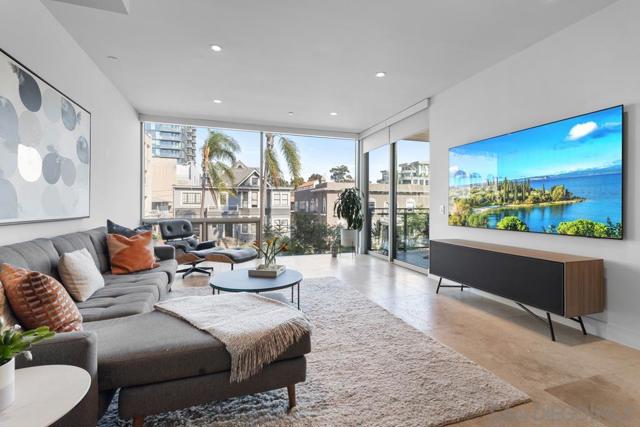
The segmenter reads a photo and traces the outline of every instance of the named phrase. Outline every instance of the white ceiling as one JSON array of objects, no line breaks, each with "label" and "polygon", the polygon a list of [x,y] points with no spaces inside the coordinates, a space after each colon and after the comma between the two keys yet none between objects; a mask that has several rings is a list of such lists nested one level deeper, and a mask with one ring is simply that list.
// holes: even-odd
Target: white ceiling
[{"label": "white ceiling", "polygon": [[[338,131],[359,132],[511,55],[614,2],[608,0],[131,0],[129,14],[113,13],[51,0],[41,0],[141,114],[147,114]],[[208,47],[217,43],[225,49],[216,55]],[[388,72],[387,78],[379,79],[373,75],[378,71]],[[213,104],[213,98],[224,100],[222,104]],[[329,116],[334,110],[339,116]]]}]

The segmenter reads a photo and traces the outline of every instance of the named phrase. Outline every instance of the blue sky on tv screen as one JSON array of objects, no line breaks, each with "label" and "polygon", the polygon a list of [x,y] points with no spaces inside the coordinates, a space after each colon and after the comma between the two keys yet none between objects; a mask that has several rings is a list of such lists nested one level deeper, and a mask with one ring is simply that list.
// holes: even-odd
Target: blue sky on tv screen
[{"label": "blue sky on tv screen", "polygon": [[575,173],[605,169],[609,172],[622,168],[622,106],[617,106],[604,110],[516,132],[449,149],[449,180],[451,185],[468,183],[470,176],[472,181],[481,182],[494,178],[505,179],[515,179]]}]

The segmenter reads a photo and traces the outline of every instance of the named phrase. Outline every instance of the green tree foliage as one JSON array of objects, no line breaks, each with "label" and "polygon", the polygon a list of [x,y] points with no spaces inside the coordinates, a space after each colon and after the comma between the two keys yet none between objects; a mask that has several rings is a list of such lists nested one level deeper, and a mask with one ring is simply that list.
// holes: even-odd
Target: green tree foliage
[{"label": "green tree foliage", "polygon": [[279,136],[272,133],[266,133],[265,136],[266,141],[264,154],[265,172],[265,176],[266,180],[276,186],[280,186],[284,180],[283,170],[277,155],[278,148],[280,153],[284,159],[292,180],[296,179],[300,176],[301,164],[300,155],[296,143],[292,140],[284,136]]},{"label": "green tree foliage", "polygon": [[454,194],[454,206],[449,217],[449,225],[467,225],[481,227],[486,227],[486,217],[481,216],[470,218],[471,215],[481,215],[473,213],[475,208],[484,207],[496,208],[508,205],[533,205],[557,202],[580,201],[581,199],[577,198],[562,185],[553,186],[548,192],[543,184],[539,189],[532,188],[530,179],[509,180],[505,177],[502,181],[488,180],[484,183],[470,186],[460,190],[459,196]]},{"label": "green tree foliage", "polygon": [[502,230],[521,231],[529,231],[528,225],[515,216],[507,216],[498,221],[497,228]]},{"label": "green tree foliage", "polygon": [[289,253],[293,255],[302,254],[313,254],[324,253],[329,251],[332,240],[332,236],[335,234],[334,227],[328,226],[324,221],[323,217],[319,215],[311,213],[296,212],[292,214],[292,226],[290,232],[291,236],[289,242]]},{"label": "green tree foliage", "polygon": [[572,198],[572,194],[568,191],[567,190],[564,185],[556,185],[558,186],[553,186],[551,190],[551,197],[552,201],[557,201],[568,200]]},{"label": "green tree foliage", "polygon": [[234,176],[233,165],[236,161],[236,154],[241,151],[239,144],[231,137],[222,132],[215,131],[211,130],[208,137],[205,141],[202,150],[202,184],[201,197],[200,216],[204,217],[206,187],[208,184],[215,205],[218,199],[217,193],[223,191],[234,194],[235,190],[233,186]]},{"label": "green tree foliage", "polygon": [[334,167],[330,169],[330,177],[332,181],[339,182],[348,182],[353,181],[353,177],[350,173],[348,166],[344,165],[340,165]]},{"label": "green tree foliage", "polygon": [[294,188],[294,189],[298,187],[305,182],[303,177],[296,177],[291,180],[291,184]]},{"label": "green tree foliage", "polygon": [[309,176],[307,181],[316,181],[323,182],[324,180],[323,176],[321,174],[315,173]]},{"label": "green tree foliage", "polygon": [[420,207],[415,209],[411,212],[407,214],[406,218],[406,222],[407,232],[409,236],[427,236],[428,238],[429,232],[429,214],[428,210]]},{"label": "green tree foliage", "polygon": [[486,214],[479,213],[477,214],[471,214],[467,219],[467,225],[472,226],[470,227],[485,228],[487,227],[488,219]]},{"label": "green tree foliage", "polygon": [[607,218],[607,237],[621,239],[623,236],[623,232],[622,225],[620,222],[616,223],[613,223],[610,218]]},{"label": "green tree foliage", "polygon": [[557,226],[556,230],[558,234],[592,237],[609,238],[622,238],[622,227],[620,223],[613,224],[609,218],[607,224],[585,219],[578,219],[578,220],[562,222]]}]

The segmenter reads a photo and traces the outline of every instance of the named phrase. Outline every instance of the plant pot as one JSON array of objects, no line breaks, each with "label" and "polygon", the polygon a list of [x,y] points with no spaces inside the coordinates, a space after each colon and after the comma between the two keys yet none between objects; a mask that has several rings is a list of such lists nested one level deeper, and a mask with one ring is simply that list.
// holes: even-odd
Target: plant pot
[{"label": "plant pot", "polygon": [[348,247],[354,247],[356,239],[357,231],[353,229],[341,229],[341,246]]},{"label": "plant pot", "polygon": [[0,366],[0,412],[14,403],[15,397],[15,359],[11,359],[10,361]]}]

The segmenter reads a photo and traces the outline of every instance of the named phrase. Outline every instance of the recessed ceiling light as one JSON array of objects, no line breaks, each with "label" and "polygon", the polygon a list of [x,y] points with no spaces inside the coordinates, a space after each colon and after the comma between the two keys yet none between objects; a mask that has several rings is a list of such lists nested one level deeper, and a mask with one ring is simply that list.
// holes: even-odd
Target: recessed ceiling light
[{"label": "recessed ceiling light", "polygon": [[120,59],[116,56],[110,55],[106,57],[108,58],[107,59],[113,60],[117,60]]},{"label": "recessed ceiling light", "polygon": [[288,113],[289,116],[293,116],[294,114],[295,113],[291,111],[289,112]]},{"label": "recessed ceiling light", "polygon": [[336,112],[331,112],[330,115],[332,116],[336,116],[339,114]]},{"label": "recessed ceiling light", "polygon": [[215,52],[220,52],[222,49],[222,47],[218,45],[214,45],[216,44],[210,46],[211,50]]},{"label": "recessed ceiling light", "polygon": [[223,101],[219,99],[215,99],[212,101],[216,104],[221,104],[222,102]]},{"label": "recessed ceiling light", "polygon": [[386,76],[387,75],[386,72],[381,71],[379,72],[378,72],[374,75],[378,78],[382,78]]}]

